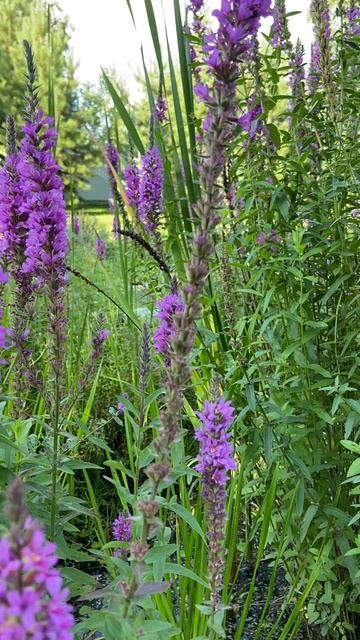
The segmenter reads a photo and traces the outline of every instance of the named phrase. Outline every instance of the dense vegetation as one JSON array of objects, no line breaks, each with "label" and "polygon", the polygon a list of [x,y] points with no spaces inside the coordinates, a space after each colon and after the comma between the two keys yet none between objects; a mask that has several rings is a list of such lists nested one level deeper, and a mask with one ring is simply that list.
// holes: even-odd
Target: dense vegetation
[{"label": "dense vegetation", "polygon": [[[8,21],[0,26],[0,120],[4,128],[4,160],[0,171],[1,297],[2,301],[1,352],[0,485],[4,504],[0,544],[0,640],[122,638],[197,640],[223,638],[262,640],[323,637],[334,640],[357,640],[360,632],[360,519],[359,280],[360,158],[357,148],[359,125],[360,11],[352,0],[329,9],[327,0],[311,0],[313,39],[310,62],[305,64],[302,42],[292,43],[283,0],[221,0],[210,21],[203,0],[190,0],[184,24],[178,0],[174,0],[179,69],[170,46],[162,51],[151,0],[144,0],[158,66],[156,73],[143,65],[147,106],[132,107],[112,72],[104,72],[102,90],[79,86],[75,79],[65,20],[42,4],[5,0],[3,11]],[[79,209],[75,188],[99,162],[106,168],[111,211],[89,212]],[[261,18],[273,15],[270,35],[261,34]]]}]

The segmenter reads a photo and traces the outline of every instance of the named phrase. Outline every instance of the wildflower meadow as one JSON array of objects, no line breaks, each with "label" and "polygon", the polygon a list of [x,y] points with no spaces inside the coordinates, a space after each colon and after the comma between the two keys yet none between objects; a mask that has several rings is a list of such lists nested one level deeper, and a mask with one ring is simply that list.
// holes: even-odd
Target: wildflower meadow
[{"label": "wildflower meadow", "polygon": [[78,83],[70,45],[70,24],[58,5],[40,0],[0,0],[0,311],[0,640],[218,640],[360,640],[360,277],[358,250],[360,246],[360,4],[355,0],[311,0],[308,25],[313,37],[308,51],[291,33],[292,0],[164,0],[172,9],[163,26],[158,0],[121,0],[136,31],[135,7],[146,14],[156,65],[142,53],[141,98],[133,101],[115,69],[102,68],[99,88]]}]

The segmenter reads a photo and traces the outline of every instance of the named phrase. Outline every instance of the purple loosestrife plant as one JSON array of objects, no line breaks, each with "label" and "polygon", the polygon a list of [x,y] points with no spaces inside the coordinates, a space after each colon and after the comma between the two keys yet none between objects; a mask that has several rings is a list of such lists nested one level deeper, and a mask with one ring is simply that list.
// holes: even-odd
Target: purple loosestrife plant
[{"label": "purple loosestrife plant", "polygon": [[155,448],[162,457],[167,457],[170,445],[176,439],[178,431],[179,412],[182,406],[182,391],[191,375],[188,359],[193,347],[195,334],[194,323],[200,311],[200,299],[209,270],[209,261],[213,252],[213,243],[212,234],[219,221],[218,209],[222,201],[222,192],[219,179],[223,172],[226,162],[226,149],[232,140],[236,130],[236,115],[237,107],[236,84],[240,64],[251,49],[262,17],[269,14],[270,0],[222,0],[221,9],[213,12],[218,21],[218,28],[214,33],[206,35],[204,46],[205,62],[209,77],[209,97],[206,101],[208,126],[203,135],[203,150],[199,170],[203,195],[194,207],[197,224],[193,239],[191,253],[192,257],[188,265],[188,279],[181,293],[184,304],[183,310],[175,314],[176,332],[172,342],[172,348],[165,386],[166,393],[165,406],[161,413],[161,428]]},{"label": "purple loosestrife plant", "polygon": [[49,324],[53,342],[52,347],[52,365],[55,375],[58,379],[62,376],[64,361],[65,327],[66,319],[64,301],[65,286],[67,281],[65,260],[68,248],[67,231],[62,182],[58,174],[59,168],[53,157],[52,152],[56,139],[56,130],[52,127],[53,119],[44,117],[42,110],[38,110],[31,121],[26,121],[23,128],[24,134],[20,149],[19,174],[22,180],[24,192],[24,198],[21,210],[27,219],[27,230],[25,257],[23,272],[31,276],[36,289],[47,294],[49,301]]},{"label": "purple loosestrife plant", "polygon": [[53,433],[53,452],[52,495],[50,533],[54,538],[57,495],[57,473],[59,438],[59,419],[61,388],[65,362],[65,336],[66,314],[65,310],[66,258],[68,249],[67,230],[67,219],[63,196],[63,187],[59,172],[59,168],[54,159],[53,152],[57,134],[51,118],[46,118],[41,110],[37,108],[36,73],[31,46],[24,40],[24,47],[28,70],[27,83],[28,94],[25,123],[23,128],[24,136],[21,143],[18,169],[24,192],[24,199],[20,210],[27,218],[27,231],[25,257],[23,271],[31,276],[37,289],[47,295],[49,326],[52,341],[51,348],[51,363],[54,376],[54,391],[51,410]]},{"label": "purple loosestrife plant", "polygon": [[74,620],[71,607],[66,601],[69,595],[67,590],[63,588],[61,576],[55,566],[57,562],[55,545],[46,541],[44,533],[40,525],[27,515],[23,500],[21,482],[17,480],[9,487],[7,495],[8,506],[7,510],[11,528],[10,533],[0,538],[0,639],[5,640],[72,640],[73,636],[72,631]]},{"label": "purple loosestrife plant", "polygon": [[219,607],[225,562],[225,550],[223,545],[225,530],[225,507],[227,495],[226,486],[229,471],[236,469],[233,450],[231,443],[229,430],[233,420],[234,410],[230,402],[221,398],[212,402],[206,401],[202,411],[195,414],[200,418],[201,426],[195,430],[195,437],[200,445],[196,470],[200,473],[203,487],[202,495],[207,506],[208,532],[208,563],[212,605],[214,611]]},{"label": "purple loosestrife plant", "polygon": [[66,271],[65,258],[68,248],[66,221],[66,215],[63,197],[63,187],[59,172],[59,167],[54,160],[52,151],[55,145],[57,134],[53,126],[53,119],[45,117],[40,108],[31,121],[26,121],[23,127],[24,137],[21,143],[21,155],[19,163],[19,173],[23,182],[25,196],[22,211],[27,217],[27,225],[28,233],[26,241],[24,272],[32,275],[37,285],[48,286],[53,289],[62,290],[66,282]]},{"label": "purple loosestrife plant", "polygon": [[[130,547],[135,562],[141,563],[148,549],[147,541],[151,528],[159,525],[153,520],[159,507],[155,499],[161,481],[166,479],[170,468],[169,461],[170,446],[177,440],[179,429],[179,414],[183,404],[183,391],[191,376],[189,357],[193,349],[195,334],[195,322],[201,309],[200,300],[209,271],[209,261],[213,252],[212,234],[219,221],[218,209],[222,202],[223,196],[220,181],[226,162],[226,150],[234,135],[237,127],[235,114],[237,107],[236,85],[240,63],[248,51],[252,49],[254,37],[259,26],[261,17],[268,14],[271,0],[222,0],[221,10],[214,12],[219,24],[217,31],[211,35],[207,35],[204,46],[205,62],[211,81],[207,105],[209,126],[203,136],[202,160],[198,168],[201,180],[203,196],[194,207],[196,226],[190,252],[192,257],[187,267],[187,281],[180,294],[183,301],[183,308],[174,314],[175,330],[170,347],[169,363],[166,369],[164,403],[160,415],[160,428],[153,446],[156,456],[155,461],[146,467],[145,472],[150,481],[151,489],[150,497],[136,505],[143,518],[142,539]],[[126,597],[122,618],[127,618],[130,604],[138,584],[138,572],[134,571],[124,590]],[[212,578],[216,590],[218,583],[215,574]]]},{"label": "purple loosestrife plant", "polygon": [[0,218],[1,252],[8,266],[9,272],[14,281],[14,297],[12,317],[12,324],[10,332],[11,341],[15,348],[16,358],[14,365],[14,391],[17,398],[14,404],[14,411],[16,415],[22,410],[28,384],[33,383],[36,377],[29,361],[30,351],[28,342],[29,334],[28,326],[34,310],[34,295],[31,275],[24,272],[23,266],[25,261],[26,242],[28,231],[28,216],[22,207],[25,195],[23,183],[19,171],[21,156],[16,147],[16,138],[15,123],[12,116],[8,116],[6,125],[7,139],[7,155],[4,165],[0,170]]}]

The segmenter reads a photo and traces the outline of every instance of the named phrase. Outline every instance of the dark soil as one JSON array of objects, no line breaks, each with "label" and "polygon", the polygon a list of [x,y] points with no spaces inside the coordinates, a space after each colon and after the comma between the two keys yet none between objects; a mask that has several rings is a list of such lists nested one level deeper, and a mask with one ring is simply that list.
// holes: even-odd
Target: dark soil
[{"label": "dark soil", "polygon": [[[268,587],[271,575],[270,561],[261,562],[256,578],[254,598],[249,610],[247,620],[242,635],[241,640],[253,640],[258,629],[258,625],[262,614],[266,599]],[[227,619],[227,640],[232,640],[236,631],[243,604],[246,598],[250,585],[253,572],[253,566],[247,563],[240,570],[232,599],[233,611],[228,614]],[[259,637],[259,640],[265,640],[272,626],[280,612],[289,590],[289,585],[285,578],[284,570],[280,569],[277,574],[270,605],[264,619]],[[295,635],[296,640],[309,640],[309,636],[304,626]],[[277,640],[281,633],[281,622],[278,631],[274,631],[271,636],[271,640]],[[282,626],[284,626],[291,612],[289,606],[282,619]]]}]

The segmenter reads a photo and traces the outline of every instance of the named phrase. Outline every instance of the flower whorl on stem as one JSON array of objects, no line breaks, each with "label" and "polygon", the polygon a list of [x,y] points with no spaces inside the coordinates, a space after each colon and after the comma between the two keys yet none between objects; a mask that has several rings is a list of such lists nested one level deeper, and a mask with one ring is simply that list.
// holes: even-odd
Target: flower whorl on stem
[{"label": "flower whorl on stem", "polygon": [[334,114],[334,108],[335,90],[334,86],[331,62],[331,33],[329,8],[327,0],[312,0],[310,8],[315,38],[314,49],[312,48],[312,52],[311,68],[313,65],[313,57],[315,61],[314,70],[317,71],[316,67],[318,64],[319,74],[320,78],[328,98],[330,108]]},{"label": "flower whorl on stem", "polygon": [[231,404],[222,397],[212,402],[206,401],[202,411],[196,413],[201,422],[201,426],[195,430],[195,437],[200,444],[197,464],[195,468],[202,476],[203,491],[202,493],[207,506],[209,550],[208,563],[212,602],[215,610],[219,604],[221,588],[223,580],[224,557],[225,507],[227,493],[225,488],[228,477],[228,472],[236,468],[230,437],[229,429],[232,423],[234,410]]},{"label": "flower whorl on stem", "polygon": [[275,47],[280,47],[288,53],[290,53],[292,49],[291,40],[286,10],[286,4],[285,0],[275,0],[272,12],[273,17],[272,34],[272,45]]},{"label": "flower whorl on stem", "polygon": [[65,602],[69,594],[67,590],[63,589],[61,576],[55,566],[57,562],[55,545],[47,542],[43,531],[39,524],[28,516],[24,503],[21,482],[17,478],[7,491],[8,515],[11,526],[10,535],[3,536],[0,540],[0,636],[2,640],[26,639],[49,640],[59,638],[63,640],[73,640],[72,628],[74,623],[71,606]]}]

